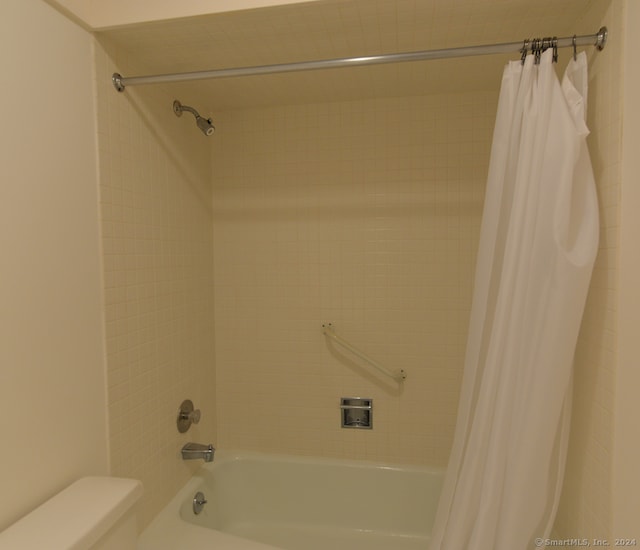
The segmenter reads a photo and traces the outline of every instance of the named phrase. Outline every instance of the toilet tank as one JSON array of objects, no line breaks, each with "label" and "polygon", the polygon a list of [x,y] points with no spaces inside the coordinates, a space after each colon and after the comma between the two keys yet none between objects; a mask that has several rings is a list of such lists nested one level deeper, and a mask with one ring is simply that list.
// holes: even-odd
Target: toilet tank
[{"label": "toilet tank", "polygon": [[0,550],[135,550],[137,542],[137,529],[134,506],[143,492],[141,482],[136,480],[110,477],[86,477],[78,480],[5,530],[0,533]]}]

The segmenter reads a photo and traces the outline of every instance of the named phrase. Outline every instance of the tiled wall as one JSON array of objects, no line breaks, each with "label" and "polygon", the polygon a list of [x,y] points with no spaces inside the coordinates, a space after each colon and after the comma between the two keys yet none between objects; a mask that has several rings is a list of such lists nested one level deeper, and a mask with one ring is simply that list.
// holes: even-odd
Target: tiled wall
[{"label": "tiled wall", "polygon": [[619,207],[621,175],[620,171],[621,105],[621,66],[623,58],[622,30],[623,20],[622,1],[596,3],[596,8],[610,4],[604,18],[593,19],[594,14],[586,14],[587,28],[596,28],[604,23],[611,33],[606,48],[601,52],[590,51],[589,109],[588,125],[592,131],[588,141],[597,184],[600,209],[600,247],[596,262],[575,358],[574,395],[569,453],[567,462],[563,494],[556,523],[556,531],[560,538],[606,537],[613,543],[612,536],[620,537],[628,535],[611,533],[611,474],[614,431],[613,413],[615,372],[617,361],[617,302],[619,298],[617,288],[618,273]]},{"label": "tiled wall", "polygon": [[[497,93],[464,93],[450,95],[329,103],[223,112],[216,116],[218,130],[213,145],[216,366],[219,444],[223,447],[445,466],[452,441],[471,296],[472,279]],[[320,330],[323,322],[333,322],[336,332],[388,368],[405,368],[409,377],[401,388],[337,347],[328,345]],[[339,398],[343,396],[371,397],[374,401],[374,429],[367,432],[339,428]]]},{"label": "tiled wall", "polygon": [[[173,98],[158,87],[127,89],[123,94],[116,93],[110,81],[117,55],[96,44],[100,173],[100,208],[103,252],[111,474],[142,479],[145,488],[140,517],[142,527],[159,511],[199,464],[181,461],[179,450],[186,441],[215,442],[215,399],[213,343],[213,255],[209,144],[189,117],[176,118],[172,110]],[[182,436],[176,429],[176,413],[181,402],[189,397],[202,412],[202,422]],[[126,59],[120,59],[119,67],[126,70]]]}]

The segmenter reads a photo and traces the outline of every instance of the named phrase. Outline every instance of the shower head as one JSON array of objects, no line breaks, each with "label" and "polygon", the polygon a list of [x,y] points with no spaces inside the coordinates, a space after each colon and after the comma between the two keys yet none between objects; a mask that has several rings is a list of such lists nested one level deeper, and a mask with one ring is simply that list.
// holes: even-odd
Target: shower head
[{"label": "shower head", "polygon": [[182,116],[183,111],[187,111],[193,114],[196,120],[196,123],[199,129],[207,136],[213,135],[215,128],[212,123],[212,120],[203,118],[194,108],[181,104],[178,100],[174,100],[173,105],[173,110],[177,117]]},{"label": "shower head", "polygon": [[196,120],[197,125],[203,133],[207,136],[213,135],[215,128],[212,124],[211,119],[205,119],[197,115]]}]

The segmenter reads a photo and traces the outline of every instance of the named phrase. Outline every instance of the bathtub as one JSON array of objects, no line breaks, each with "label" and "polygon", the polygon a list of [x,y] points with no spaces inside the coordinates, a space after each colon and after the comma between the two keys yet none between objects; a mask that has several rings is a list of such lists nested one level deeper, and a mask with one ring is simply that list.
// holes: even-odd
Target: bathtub
[{"label": "bathtub", "polygon": [[[442,470],[410,466],[381,465],[366,462],[299,457],[242,452],[217,451],[214,463],[204,464],[144,531],[139,538],[138,550],[179,550],[202,547],[217,550],[417,550],[427,548],[444,474]],[[208,501],[199,515],[193,513],[193,499],[199,490]]]}]

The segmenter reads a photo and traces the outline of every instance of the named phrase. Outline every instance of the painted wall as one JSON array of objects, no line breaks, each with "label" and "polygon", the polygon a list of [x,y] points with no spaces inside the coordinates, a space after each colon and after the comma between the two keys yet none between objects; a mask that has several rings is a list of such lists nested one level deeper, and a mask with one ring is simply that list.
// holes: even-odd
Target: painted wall
[{"label": "painted wall", "polygon": [[[214,221],[217,396],[220,446],[289,453],[445,466],[452,441],[470,305],[472,280],[497,93],[458,94],[316,104],[226,112],[216,115],[218,131],[213,142]],[[333,322],[337,333],[390,369],[404,368],[409,375],[403,387],[382,377],[341,349],[328,345],[320,331],[322,322]],[[374,431],[340,429],[339,399],[343,396],[371,397],[374,401]]]},{"label": "painted wall", "polygon": [[[127,69],[127,58],[114,54],[107,45],[96,45],[98,106],[98,136],[100,160],[100,215],[103,248],[110,453],[112,475],[141,479],[146,489],[140,505],[140,528],[144,527],[188,479],[201,461],[183,462],[179,451],[186,442],[216,443],[214,339],[213,324],[213,243],[211,198],[210,141],[198,129],[190,113],[178,119],[172,111],[173,98],[160,87],[142,87],[117,94],[111,83],[112,72]],[[177,410],[184,399],[191,399],[202,412],[202,421],[184,434],[178,434],[176,423]],[[186,105],[189,97],[179,97]]]},{"label": "painted wall", "polygon": [[81,476],[107,473],[108,466],[100,256],[96,174],[97,166],[92,37],[40,0],[5,0],[0,25],[1,88],[3,109],[0,133],[0,325],[0,431],[2,439],[0,461],[0,530]]},{"label": "painted wall", "polygon": [[640,95],[640,67],[636,54],[636,39],[640,24],[640,3],[627,0],[624,15],[624,88],[622,136],[622,163],[620,249],[620,288],[618,354],[618,366],[616,374],[615,435],[613,454],[613,484],[612,533],[614,537],[636,538],[640,541],[640,475],[637,468],[640,463],[640,441],[638,437],[638,419],[640,415],[640,402],[638,395],[640,383],[638,326],[640,328],[640,255],[638,251],[638,236],[640,232],[640,217],[637,212],[640,207],[640,157],[638,153],[640,141],[640,107],[637,100]]}]

